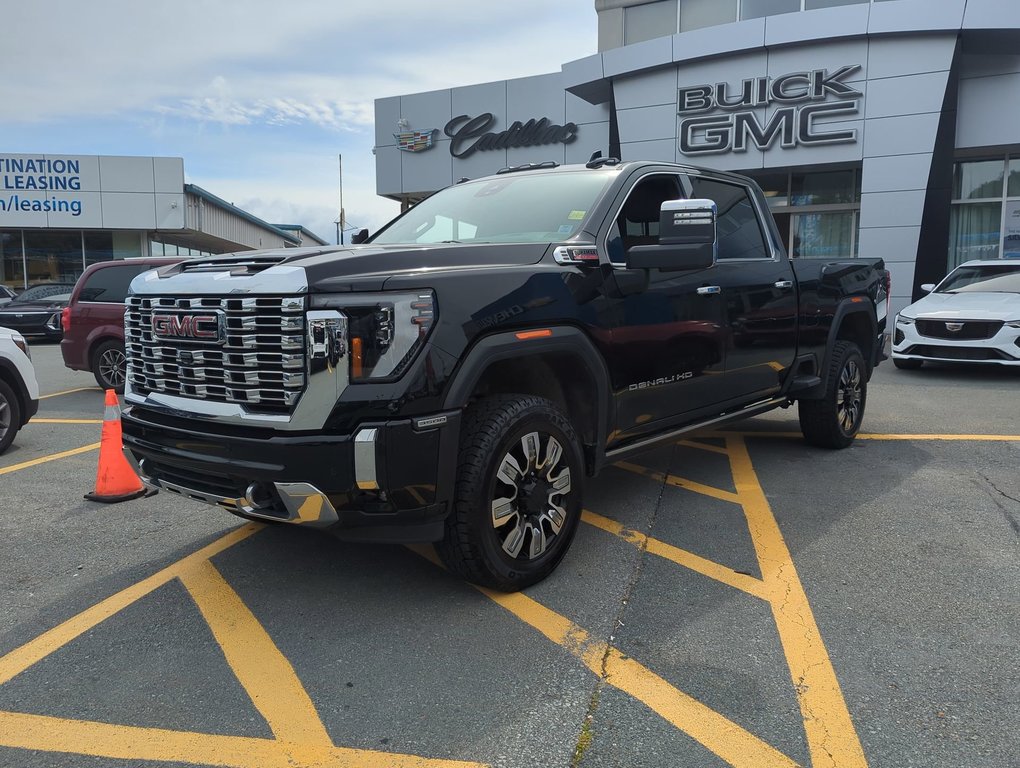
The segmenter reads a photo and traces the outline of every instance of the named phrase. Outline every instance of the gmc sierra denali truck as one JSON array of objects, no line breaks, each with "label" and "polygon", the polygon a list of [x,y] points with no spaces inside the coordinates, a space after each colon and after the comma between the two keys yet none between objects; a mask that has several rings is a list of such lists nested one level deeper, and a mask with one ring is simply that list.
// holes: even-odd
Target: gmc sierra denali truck
[{"label": "gmc sierra denali truck", "polygon": [[125,313],[127,372],[123,426],[126,451],[146,484],[220,506],[241,517],[327,528],[350,541],[433,542],[449,569],[476,583],[510,592],[549,575],[564,555],[579,524],[585,480],[609,464],[700,429],[797,403],[802,434],[813,445],[839,449],[852,443],[862,423],[869,377],[883,356],[888,277],[881,261],[790,260],[759,188],[746,177],[680,165],[598,159],[581,166],[530,165],[455,184],[420,202],[360,245],[241,253],[181,262],[135,277]]}]

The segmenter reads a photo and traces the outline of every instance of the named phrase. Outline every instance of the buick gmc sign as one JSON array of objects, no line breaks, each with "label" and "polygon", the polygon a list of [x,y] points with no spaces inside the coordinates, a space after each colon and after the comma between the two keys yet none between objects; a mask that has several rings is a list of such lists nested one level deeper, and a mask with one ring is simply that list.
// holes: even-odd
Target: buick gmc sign
[{"label": "buick gmc sign", "polygon": [[[846,65],[832,72],[823,69],[790,73],[776,77],[745,78],[738,87],[727,83],[705,84],[683,87],[678,90],[678,144],[681,154],[690,155],[747,151],[750,147],[764,151],[777,144],[785,150],[802,145],[823,145],[856,142],[856,129],[828,130],[818,118],[847,119],[858,115],[863,94],[843,81],[859,69],[861,65]],[[756,111],[769,106],[775,106],[768,117],[760,118]]]}]

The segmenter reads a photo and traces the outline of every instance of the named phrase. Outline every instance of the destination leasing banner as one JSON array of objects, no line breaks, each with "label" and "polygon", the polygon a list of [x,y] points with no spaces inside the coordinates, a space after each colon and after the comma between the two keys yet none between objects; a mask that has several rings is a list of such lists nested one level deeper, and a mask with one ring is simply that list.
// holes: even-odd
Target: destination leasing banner
[{"label": "destination leasing banner", "polygon": [[[11,217],[4,214],[37,214],[60,213],[74,218],[81,217],[83,201],[79,193],[83,190],[82,159],[78,158],[14,155],[0,155],[0,222],[13,224],[22,217]],[[98,167],[96,167],[94,190],[98,191]]]}]

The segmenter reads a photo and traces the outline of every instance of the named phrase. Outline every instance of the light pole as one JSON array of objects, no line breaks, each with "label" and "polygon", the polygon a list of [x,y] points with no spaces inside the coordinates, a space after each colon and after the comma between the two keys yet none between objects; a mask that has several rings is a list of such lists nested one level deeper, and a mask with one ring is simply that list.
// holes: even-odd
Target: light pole
[{"label": "light pole", "polygon": [[338,244],[343,244],[344,240],[345,217],[344,213],[343,200],[342,171],[342,154],[338,154],[338,167],[339,189],[339,207],[338,230]]}]

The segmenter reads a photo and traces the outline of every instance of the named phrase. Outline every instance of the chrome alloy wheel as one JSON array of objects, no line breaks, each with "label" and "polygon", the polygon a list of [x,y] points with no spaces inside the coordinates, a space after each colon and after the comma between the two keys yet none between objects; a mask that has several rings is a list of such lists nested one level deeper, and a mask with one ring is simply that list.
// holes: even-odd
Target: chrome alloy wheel
[{"label": "chrome alloy wheel", "polygon": [[0,393],[0,441],[1,443],[11,427],[12,414],[12,410],[9,403],[2,393]]},{"label": "chrome alloy wheel", "polygon": [[850,434],[857,427],[862,411],[862,376],[861,369],[857,362],[851,359],[847,361],[841,372],[838,385],[836,409],[839,425],[845,433]]},{"label": "chrome alloy wheel", "polygon": [[98,368],[100,376],[111,385],[111,388],[118,389],[124,386],[126,375],[126,360],[125,353],[119,348],[112,347],[103,351],[98,361]]},{"label": "chrome alloy wheel", "polygon": [[504,552],[512,558],[534,560],[542,556],[560,533],[567,520],[565,498],[571,491],[571,475],[560,443],[553,435],[530,432],[522,437],[518,446],[512,446],[500,462],[491,505],[491,520]]}]

